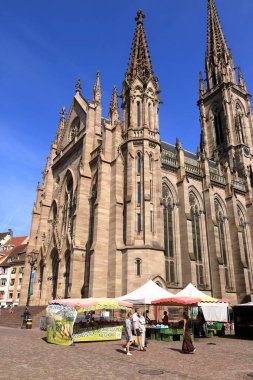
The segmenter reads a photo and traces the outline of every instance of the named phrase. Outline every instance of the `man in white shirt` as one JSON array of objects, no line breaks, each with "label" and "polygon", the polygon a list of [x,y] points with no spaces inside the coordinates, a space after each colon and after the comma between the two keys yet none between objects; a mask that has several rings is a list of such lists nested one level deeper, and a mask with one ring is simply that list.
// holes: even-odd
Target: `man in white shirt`
[{"label": "man in white shirt", "polygon": [[135,308],[135,313],[134,313],[132,318],[133,330],[133,335],[136,336],[136,340],[139,348],[138,349],[142,351],[145,349],[142,346],[141,338],[140,325],[138,314],[140,311],[140,309],[138,307],[136,310]]}]

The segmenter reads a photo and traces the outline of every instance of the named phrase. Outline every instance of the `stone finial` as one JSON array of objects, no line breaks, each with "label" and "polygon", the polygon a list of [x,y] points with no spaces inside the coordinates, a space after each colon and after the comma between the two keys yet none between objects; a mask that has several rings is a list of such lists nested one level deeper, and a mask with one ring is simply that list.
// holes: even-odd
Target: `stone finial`
[{"label": "stone finial", "polygon": [[65,119],[65,117],[67,114],[65,106],[63,106],[60,112],[61,117],[61,121],[63,119]]},{"label": "stone finial", "polygon": [[113,88],[113,92],[110,104],[109,115],[111,122],[114,114],[115,116],[115,120],[118,119],[119,119],[118,102],[117,99],[117,89],[115,85]]},{"label": "stone finial", "polygon": [[238,67],[238,79],[239,85],[242,89],[246,91],[247,90],[245,82],[243,76],[242,72],[240,67]]},{"label": "stone finial", "polygon": [[137,12],[137,17],[136,15],[135,21],[137,21],[137,24],[143,24],[143,20],[145,17],[145,16],[142,11],[142,10],[139,9]]},{"label": "stone finial", "polygon": [[199,95],[200,97],[204,95],[206,91],[204,83],[204,80],[202,75],[202,71],[200,71],[199,74]]},{"label": "stone finial", "polygon": [[102,92],[101,91],[100,76],[100,72],[98,71],[96,75],[96,79],[93,89],[93,103],[100,103],[101,101]]},{"label": "stone finial", "polygon": [[176,145],[175,145],[177,150],[181,150],[182,148],[182,144],[178,138],[176,138]]},{"label": "stone finial", "polygon": [[75,86],[76,92],[77,93],[81,93],[82,88],[80,79],[78,79]]}]

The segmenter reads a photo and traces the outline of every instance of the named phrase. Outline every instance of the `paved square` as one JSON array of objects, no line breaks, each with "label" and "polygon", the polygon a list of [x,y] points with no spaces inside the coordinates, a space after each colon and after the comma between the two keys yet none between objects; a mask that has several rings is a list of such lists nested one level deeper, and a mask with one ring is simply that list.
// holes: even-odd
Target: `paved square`
[{"label": "paved square", "polygon": [[[237,339],[233,337],[220,338],[216,337],[196,340],[195,343],[197,350],[195,355],[180,354],[181,342],[163,342],[151,341],[146,352],[132,351],[133,356],[126,356],[122,350],[123,341],[82,343],[76,344],[72,347],[66,347],[48,344],[45,340],[45,333],[37,329],[29,330],[23,330],[0,327],[1,357],[0,379],[8,380],[33,379],[44,379],[51,380],[66,379],[70,380],[93,379],[144,379],[202,380],[206,379],[229,380],[253,379],[253,341]],[[251,373],[252,377],[247,375]]]}]

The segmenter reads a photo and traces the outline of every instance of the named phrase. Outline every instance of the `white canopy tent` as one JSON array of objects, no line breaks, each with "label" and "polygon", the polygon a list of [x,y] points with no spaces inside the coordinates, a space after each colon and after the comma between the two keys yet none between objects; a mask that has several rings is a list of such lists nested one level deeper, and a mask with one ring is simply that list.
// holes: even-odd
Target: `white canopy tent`
[{"label": "white canopy tent", "polygon": [[167,298],[172,297],[175,295],[157,285],[156,283],[151,280],[149,280],[143,285],[132,292],[118,298],[120,300],[130,302],[134,304],[147,304],[145,305],[151,304],[152,301],[162,298]]},{"label": "white canopy tent", "polygon": [[228,306],[229,306],[227,302],[220,302],[197,289],[193,284],[189,283],[186,287],[177,293],[176,296],[183,297],[196,297],[202,300],[197,305],[201,307],[206,321],[210,321],[215,322],[215,321],[224,322],[228,322]]}]

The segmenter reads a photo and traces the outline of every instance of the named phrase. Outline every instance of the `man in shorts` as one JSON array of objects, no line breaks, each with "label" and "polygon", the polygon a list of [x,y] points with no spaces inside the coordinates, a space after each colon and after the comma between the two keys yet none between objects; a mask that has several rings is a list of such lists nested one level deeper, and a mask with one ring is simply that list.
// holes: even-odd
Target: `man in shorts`
[{"label": "man in shorts", "polygon": [[142,312],[140,310],[138,307],[136,310],[135,308],[135,313],[134,313],[132,318],[133,322],[133,335],[137,336],[136,337],[136,339],[138,346],[138,350],[143,351],[144,351],[144,348],[142,346],[141,336],[140,325],[139,318],[138,314]]}]

